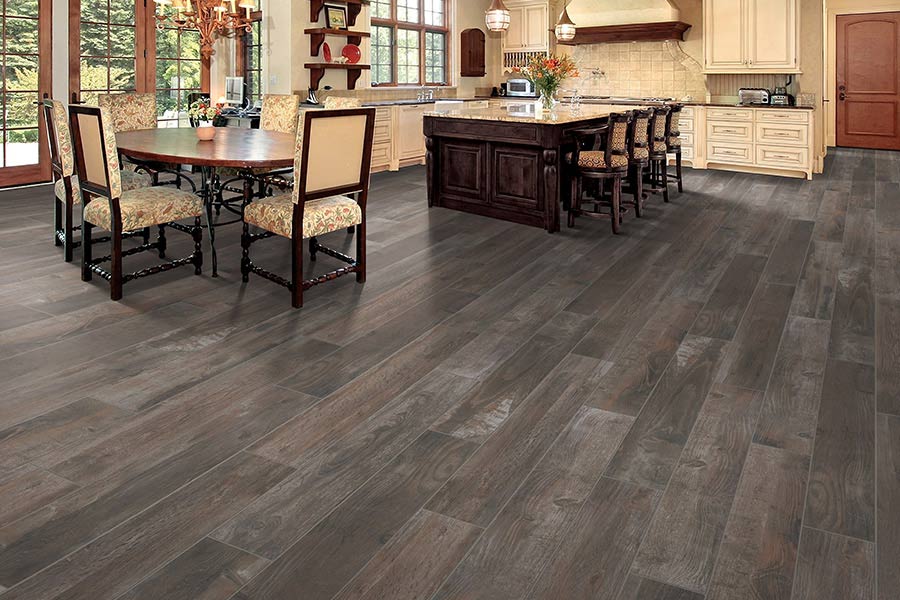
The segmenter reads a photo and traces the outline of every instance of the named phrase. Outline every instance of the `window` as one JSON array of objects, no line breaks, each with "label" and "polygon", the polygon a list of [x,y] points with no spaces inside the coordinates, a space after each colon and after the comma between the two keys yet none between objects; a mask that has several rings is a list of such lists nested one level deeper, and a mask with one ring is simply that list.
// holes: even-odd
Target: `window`
[{"label": "window", "polygon": [[262,14],[258,12],[253,14],[254,20],[250,31],[243,34],[238,38],[239,42],[236,49],[236,67],[235,71],[238,76],[244,77],[245,91],[245,101],[251,105],[256,101],[262,99],[263,93],[262,50],[262,31],[261,18]]},{"label": "window", "polygon": [[136,43],[137,35],[135,2],[127,0],[81,0],[80,5],[79,57],[81,101],[91,104],[96,104],[98,94],[118,91],[125,92],[137,90],[136,65]]},{"label": "window", "polygon": [[173,28],[165,27],[157,30],[156,41],[156,85],[158,120],[161,127],[187,126],[189,124],[186,112],[190,104],[201,93],[201,69],[199,32],[190,30],[180,30]]},{"label": "window", "polygon": [[371,0],[372,39],[371,44],[372,86],[395,85],[445,85],[448,81],[447,37],[449,31],[446,25],[446,0]]}]

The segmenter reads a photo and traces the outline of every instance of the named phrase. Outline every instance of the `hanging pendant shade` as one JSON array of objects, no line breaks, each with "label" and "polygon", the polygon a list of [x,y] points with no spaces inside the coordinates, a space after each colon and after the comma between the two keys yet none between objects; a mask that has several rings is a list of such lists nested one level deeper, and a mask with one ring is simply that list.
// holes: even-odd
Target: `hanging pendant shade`
[{"label": "hanging pendant shade", "polygon": [[485,21],[486,25],[490,31],[505,31],[509,28],[510,20],[510,12],[501,0],[493,0],[485,15]]},{"label": "hanging pendant shade", "polygon": [[574,39],[576,34],[576,27],[567,13],[567,7],[564,8],[554,29],[555,35],[558,41],[570,41]]}]

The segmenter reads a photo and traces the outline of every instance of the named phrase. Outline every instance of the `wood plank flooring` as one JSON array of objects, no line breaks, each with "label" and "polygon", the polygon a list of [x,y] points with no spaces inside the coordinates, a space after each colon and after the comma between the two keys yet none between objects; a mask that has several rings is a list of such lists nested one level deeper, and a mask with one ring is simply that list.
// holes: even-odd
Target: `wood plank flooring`
[{"label": "wood plank flooring", "polygon": [[[839,149],[828,156],[825,173],[811,182],[726,172],[685,170],[685,191],[667,204],[651,197],[643,219],[626,218],[623,235],[612,237],[603,223],[583,220],[557,234],[426,206],[423,168],[375,175],[369,204],[368,283],[345,278],[311,290],[301,311],[290,310],[287,291],[259,278],[240,284],[238,227],[226,225],[217,232],[221,278],[196,277],[186,268],[127,284],[123,301],[112,304],[102,280],[85,283],[51,243],[48,187],[0,191],[0,600],[590,600],[895,600],[900,594],[900,153]],[[269,269],[289,273],[288,245],[279,239],[258,243],[255,258]],[[187,236],[170,233],[169,254],[189,253]],[[354,240],[342,231],[322,241],[348,251]],[[331,258],[320,255],[313,272],[332,269]]]}]

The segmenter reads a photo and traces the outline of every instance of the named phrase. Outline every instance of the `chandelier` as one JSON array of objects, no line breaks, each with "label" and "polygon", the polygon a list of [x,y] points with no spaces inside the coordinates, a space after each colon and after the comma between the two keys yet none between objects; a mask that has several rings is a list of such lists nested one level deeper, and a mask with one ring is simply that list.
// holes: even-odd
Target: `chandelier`
[{"label": "chandelier", "polygon": [[200,48],[202,57],[208,60],[215,52],[213,45],[216,36],[228,36],[242,31],[250,32],[252,28],[251,12],[256,8],[255,0],[153,0],[159,7],[159,12],[155,15],[158,22],[157,27],[162,29],[167,21],[179,30],[197,29],[200,36]]}]

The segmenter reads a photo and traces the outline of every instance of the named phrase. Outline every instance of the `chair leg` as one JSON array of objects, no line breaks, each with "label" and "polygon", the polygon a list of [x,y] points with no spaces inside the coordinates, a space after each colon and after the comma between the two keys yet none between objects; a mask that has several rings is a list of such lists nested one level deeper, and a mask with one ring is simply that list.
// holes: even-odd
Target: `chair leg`
[{"label": "chair leg", "polygon": [[81,231],[82,265],[82,281],[92,281],[92,273],[90,266],[92,259],[92,230],[93,226],[88,222],[83,220]]},{"label": "chair leg", "polygon": [[145,245],[150,243],[151,234],[150,227],[145,227],[142,232],[143,242]]},{"label": "chair leg", "polygon": [[668,175],[667,160],[668,159],[664,157],[660,163],[659,172],[663,195],[663,199],[665,203],[669,203]]},{"label": "chair leg", "polygon": [[578,176],[574,174],[571,178],[571,195],[569,209],[567,212],[567,226],[570,228],[574,227],[575,223],[575,214],[577,202],[578,186]]},{"label": "chair leg", "polygon": [[74,220],[73,212],[74,212],[72,203],[67,202],[65,203],[64,228],[64,260],[68,263],[73,261],[74,239],[73,231],[74,229],[73,218]]},{"label": "chair leg", "polygon": [[614,177],[612,181],[611,202],[611,215],[612,230],[613,234],[618,234],[620,230],[621,216],[620,208],[621,192],[621,177]]},{"label": "chair leg", "polygon": [[161,224],[157,227],[159,228],[158,241],[157,239],[159,258],[165,260],[166,256],[167,241],[165,235],[165,224]]},{"label": "chair leg", "polygon": [[356,278],[358,283],[364,283],[366,280],[366,254],[365,239],[366,235],[365,216],[363,213],[362,221],[356,228],[357,237],[356,240],[356,253],[358,266],[357,267]]},{"label": "chair leg", "polygon": [[203,257],[202,248],[202,224],[200,216],[196,216],[195,219],[193,231],[194,249],[193,263],[195,266],[195,275],[200,275],[202,272]]},{"label": "chair leg", "polygon": [[62,216],[62,205],[60,200],[54,195],[54,222],[53,241],[55,246],[62,246],[63,242],[59,239],[58,232],[63,231]]},{"label": "chair leg", "polygon": [[354,234],[355,230],[355,226],[351,226],[347,228],[347,234],[351,235]]},{"label": "chair leg", "polygon": [[242,253],[241,266],[242,282],[249,282],[250,264],[250,257],[249,252],[251,241],[249,231],[249,225],[244,221],[241,239]]},{"label": "chair leg", "polygon": [[682,162],[682,155],[680,149],[676,154],[676,169],[678,192],[683,193]]},{"label": "chair leg", "polygon": [[643,216],[643,188],[642,184],[643,174],[643,169],[642,165],[638,164],[634,168],[635,170],[633,184],[633,188],[635,211],[635,215],[639,218]]},{"label": "chair leg", "polygon": [[122,234],[120,225],[114,223],[111,235],[111,264],[110,295],[112,301],[119,301],[122,297],[122,289],[123,285],[122,276]]},{"label": "chair leg", "polygon": [[316,254],[318,250],[319,246],[316,238],[312,236],[309,240],[309,252],[311,261],[316,261],[317,257]]},{"label": "chair leg", "polygon": [[302,237],[293,236],[291,241],[292,249],[292,270],[291,289],[292,307],[297,308],[301,308],[303,303],[303,242]]}]

